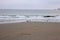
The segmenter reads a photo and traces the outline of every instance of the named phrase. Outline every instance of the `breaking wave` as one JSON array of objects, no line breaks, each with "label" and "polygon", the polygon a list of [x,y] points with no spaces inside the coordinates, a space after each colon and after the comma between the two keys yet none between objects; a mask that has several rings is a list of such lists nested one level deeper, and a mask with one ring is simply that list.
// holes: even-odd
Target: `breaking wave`
[{"label": "breaking wave", "polygon": [[29,16],[28,16],[24,15],[26,16],[16,15],[0,15],[0,23],[9,23],[22,22],[60,22],[60,16],[58,15],[41,15],[35,16],[37,15],[32,16],[31,15]]}]

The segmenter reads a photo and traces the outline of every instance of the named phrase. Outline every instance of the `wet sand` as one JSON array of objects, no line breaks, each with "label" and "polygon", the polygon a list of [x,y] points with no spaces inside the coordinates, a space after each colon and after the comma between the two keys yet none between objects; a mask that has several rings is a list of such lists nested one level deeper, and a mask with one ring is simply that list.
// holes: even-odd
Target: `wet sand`
[{"label": "wet sand", "polygon": [[31,23],[27,22],[25,23],[16,23],[4,24],[0,24],[0,40],[60,40],[60,23],[47,23],[33,22],[29,22]]}]

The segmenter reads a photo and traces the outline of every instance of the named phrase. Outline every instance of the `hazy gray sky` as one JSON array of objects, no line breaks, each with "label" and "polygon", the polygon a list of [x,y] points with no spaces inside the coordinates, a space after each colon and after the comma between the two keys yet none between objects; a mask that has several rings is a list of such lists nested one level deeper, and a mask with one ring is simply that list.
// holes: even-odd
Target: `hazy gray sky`
[{"label": "hazy gray sky", "polygon": [[0,9],[49,9],[60,8],[60,0],[0,0]]}]

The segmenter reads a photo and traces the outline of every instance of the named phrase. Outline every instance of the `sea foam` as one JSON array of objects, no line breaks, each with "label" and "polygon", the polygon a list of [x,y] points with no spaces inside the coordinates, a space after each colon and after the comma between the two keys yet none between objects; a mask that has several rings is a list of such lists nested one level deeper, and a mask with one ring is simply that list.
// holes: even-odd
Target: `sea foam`
[{"label": "sea foam", "polygon": [[6,15],[4,16],[0,16],[0,23],[11,23],[24,22],[60,22],[60,16],[58,15],[45,15],[33,16],[22,16],[20,15],[21,16],[17,15],[13,16],[15,15],[9,16],[10,15]]}]

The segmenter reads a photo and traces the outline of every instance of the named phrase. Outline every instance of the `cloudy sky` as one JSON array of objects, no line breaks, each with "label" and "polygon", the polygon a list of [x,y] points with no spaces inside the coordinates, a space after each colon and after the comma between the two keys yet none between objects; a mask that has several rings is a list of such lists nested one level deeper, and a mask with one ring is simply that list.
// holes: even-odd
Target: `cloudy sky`
[{"label": "cloudy sky", "polygon": [[60,8],[60,0],[0,0],[0,9],[49,9]]}]

